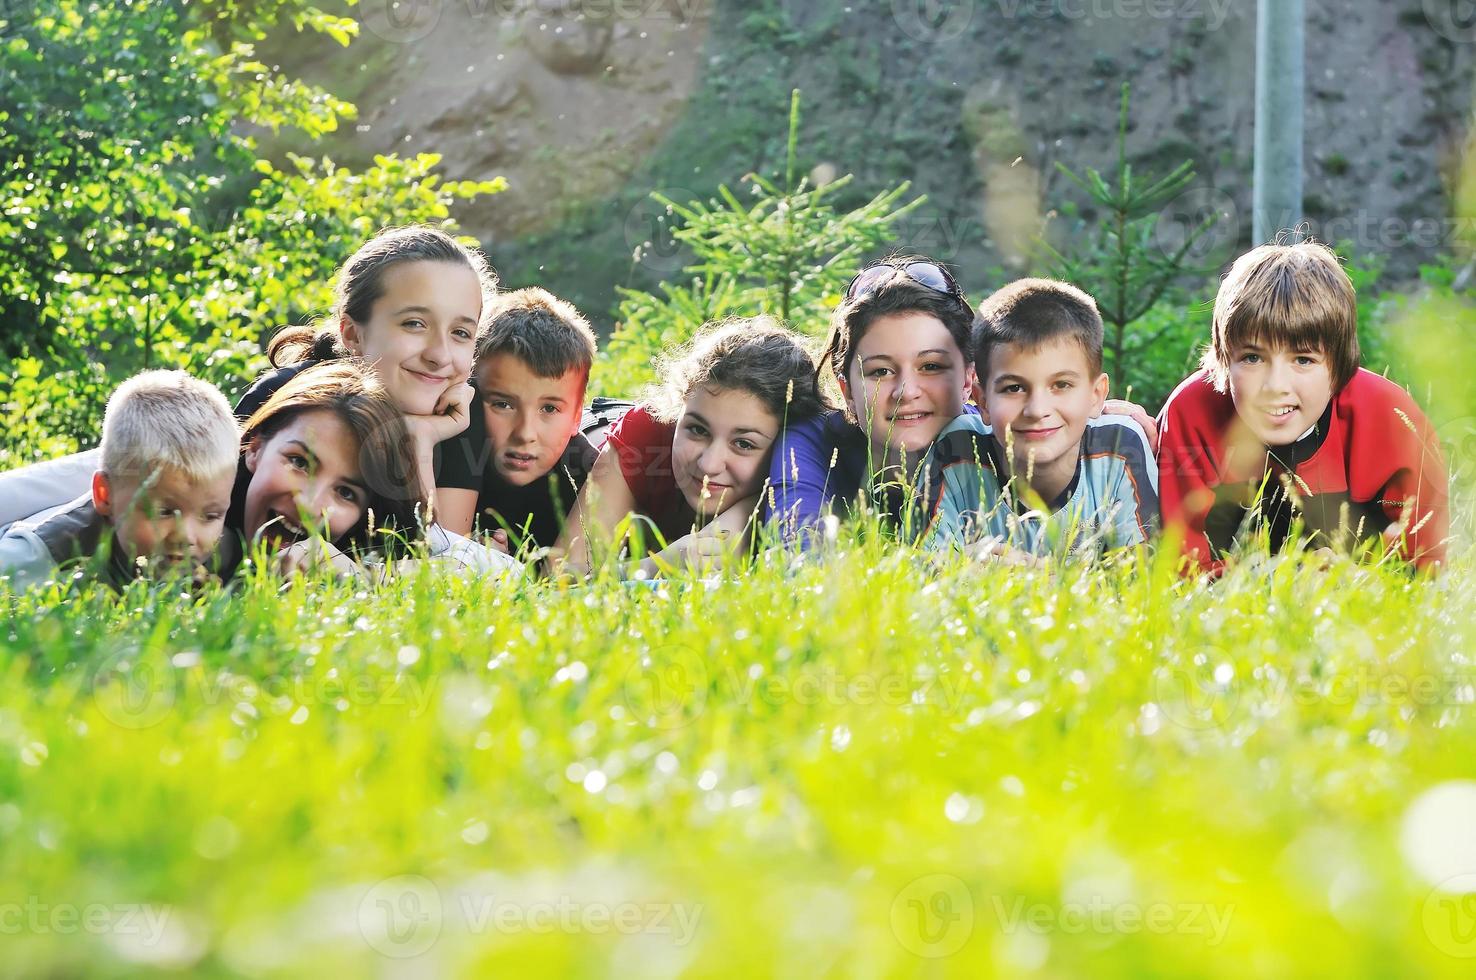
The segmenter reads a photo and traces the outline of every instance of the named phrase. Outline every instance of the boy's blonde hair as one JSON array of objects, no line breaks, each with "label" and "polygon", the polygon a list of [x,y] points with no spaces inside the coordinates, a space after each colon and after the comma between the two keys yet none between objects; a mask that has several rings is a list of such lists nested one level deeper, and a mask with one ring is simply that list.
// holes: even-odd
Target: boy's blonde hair
[{"label": "boy's blonde hair", "polygon": [[122,383],[109,398],[104,415],[101,449],[101,469],[111,477],[134,477],[142,479],[162,465],[174,468],[194,482],[214,479],[235,466],[240,454],[240,429],[227,401],[217,388],[182,371],[151,370],[139,374]]},{"label": "boy's blonde hair", "polygon": [[1220,392],[1227,390],[1233,352],[1239,345],[1254,342],[1295,350],[1320,351],[1327,359],[1335,393],[1352,378],[1360,365],[1356,297],[1352,282],[1333,251],[1321,243],[1310,241],[1293,245],[1265,244],[1238,258],[1221,285],[1215,302],[1211,343],[1201,362]]}]

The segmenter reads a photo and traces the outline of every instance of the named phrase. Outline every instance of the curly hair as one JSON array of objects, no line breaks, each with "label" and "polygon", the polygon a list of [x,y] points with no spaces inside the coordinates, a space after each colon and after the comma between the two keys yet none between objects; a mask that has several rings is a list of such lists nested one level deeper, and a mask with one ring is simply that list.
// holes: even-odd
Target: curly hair
[{"label": "curly hair", "polygon": [[775,418],[788,422],[811,417],[831,407],[820,390],[816,379],[815,360],[804,339],[767,316],[736,318],[706,324],[688,344],[662,354],[657,363],[657,376],[664,380],[648,391],[645,401],[654,417],[672,423],[680,416],[686,399],[700,385],[752,394]]}]

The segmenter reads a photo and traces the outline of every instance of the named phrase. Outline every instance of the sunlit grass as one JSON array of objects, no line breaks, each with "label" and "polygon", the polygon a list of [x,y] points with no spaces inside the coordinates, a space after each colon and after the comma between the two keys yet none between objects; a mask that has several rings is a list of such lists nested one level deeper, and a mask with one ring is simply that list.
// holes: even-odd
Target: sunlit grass
[{"label": "sunlit grass", "polygon": [[[1470,774],[1476,735],[1469,557],[1436,581],[1345,562],[1325,570],[1261,555],[1214,584],[1181,581],[1162,557],[1048,571],[950,566],[941,570],[872,534],[842,539],[830,558],[797,563],[775,554],[743,578],[641,585],[606,579],[584,588],[407,577],[376,590],[311,580],[281,592],[265,577],[230,595],[39,593],[9,600],[0,659],[0,920],[9,972],[104,975],[171,965],[198,975],[979,975],[1463,973],[1476,950],[1475,917],[1436,882],[1476,872],[1462,785],[1409,817],[1421,793]],[[1400,842],[1411,820],[1426,850]]]}]

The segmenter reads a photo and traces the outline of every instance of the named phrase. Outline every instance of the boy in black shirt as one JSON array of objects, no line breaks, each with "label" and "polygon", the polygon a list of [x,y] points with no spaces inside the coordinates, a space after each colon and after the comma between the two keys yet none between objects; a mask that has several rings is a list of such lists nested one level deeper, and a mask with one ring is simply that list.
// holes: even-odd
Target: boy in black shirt
[{"label": "boy in black shirt", "polygon": [[437,523],[456,534],[492,533],[513,551],[552,547],[594,460],[606,429],[628,405],[598,398],[587,413],[582,406],[597,340],[586,320],[569,304],[536,287],[504,293],[493,301],[489,322],[479,335],[471,379],[477,390],[466,431],[443,446],[443,463],[458,466],[467,463],[482,473],[480,492],[442,488],[437,492]]}]

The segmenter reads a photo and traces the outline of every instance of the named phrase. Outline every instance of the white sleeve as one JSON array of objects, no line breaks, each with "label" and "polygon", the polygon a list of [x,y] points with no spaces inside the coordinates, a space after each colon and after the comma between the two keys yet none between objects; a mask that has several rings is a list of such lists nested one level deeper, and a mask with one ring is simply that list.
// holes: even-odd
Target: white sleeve
[{"label": "white sleeve", "polygon": [[424,530],[430,558],[451,564],[462,570],[480,574],[490,573],[522,575],[525,570],[523,565],[511,557],[494,548],[481,545],[466,537],[446,530],[439,525],[433,524]]},{"label": "white sleeve", "polygon": [[0,533],[13,523],[70,502],[90,491],[93,475],[102,462],[99,448],[83,452],[6,471],[0,474]]}]

